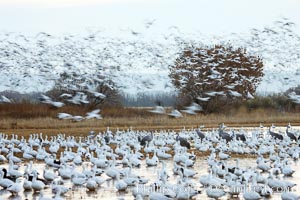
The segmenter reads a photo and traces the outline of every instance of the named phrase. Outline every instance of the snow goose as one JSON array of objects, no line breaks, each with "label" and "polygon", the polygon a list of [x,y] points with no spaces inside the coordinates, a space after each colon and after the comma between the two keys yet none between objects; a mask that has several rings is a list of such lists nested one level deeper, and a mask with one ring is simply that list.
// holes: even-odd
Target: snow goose
[{"label": "snow goose", "polygon": [[109,177],[114,179],[118,176],[120,176],[120,172],[115,166],[114,162],[112,162],[108,168],[107,168],[105,172],[108,177],[109,175]]},{"label": "snow goose", "polygon": [[175,109],[176,110],[172,110],[168,115],[175,118],[180,118],[184,116],[179,112],[179,111]]},{"label": "snow goose", "polygon": [[225,184],[225,181],[222,179],[218,178],[214,176],[213,177],[212,171],[213,171],[211,168],[209,175],[202,175],[200,178],[200,183],[204,186],[211,186],[209,185],[213,186],[220,187]]},{"label": "snow goose", "polygon": [[45,148],[44,147],[40,147],[37,152],[36,159],[39,160],[45,160],[46,156],[50,156],[50,154],[46,152]]},{"label": "snow goose", "polygon": [[258,171],[254,172],[256,173],[256,179],[257,183],[265,184],[267,180],[266,177],[262,176],[260,172]]},{"label": "snow goose", "polygon": [[262,172],[268,172],[271,168],[270,164],[267,164],[265,160],[262,158],[262,161],[261,159],[257,165],[257,168],[262,170]]},{"label": "snow goose", "polygon": [[157,152],[157,157],[164,159],[168,159],[172,158],[172,155],[168,153],[164,152],[166,151],[162,149],[158,149]]},{"label": "snow goose", "polygon": [[193,102],[190,106],[185,107],[185,109],[180,111],[187,113],[188,114],[189,114],[193,115],[198,114],[196,113],[203,110],[202,106],[198,104]]},{"label": "snow goose", "polygon": [[64,179],[70,179],[73,173],[72,174],[73,170],[71,168],[66,165],[66,163],[64,163],[61,168],[59,168],[58,172],[61,178],[62,177]]},{"label": "snow goose", "polygon": [[90,112],[87,113],[85,118],[88,119],[94,119],[92,118],[98,119],[102,119],[101,115],[99,114],[100,110],[101,109],[98,109],[94,110]]},{"label": "snow goose", "polygon": [[128,186],[133,186],[140,181],[139,180],[137,177],[133,176],[131,176],[131,166],[129,170],[130,171],[125,172],[125,177],[123,179]]},{"label": "snow goose", "polygon": [[43,171],[43,176],[46,181],[53,181],[56,177],[57,179],[57,175],[52,171],[51,172],[47,166]]},{"label": "snow goose", "polygon": [[24,179],[23,186],[24,190],[28,190],[26,191],[31,190],[32,190],[32,183],[33,182],[29,181],[29,175],[27,174],[23,175],[25,176],[25,181]]},{"label": "snow goose", "polygon": [[281,199],[284,200],[299,200],[300,198],[300,196],[294,193],[290,192],[283,192],[281,195]]},{"label": "snow goose", "polygon": [[20,159],[20,158],[13,155],[14,151],[13,149],[8,155],[8,160],[12,161],[14,163],[19,163],[23,161]]},{"label": "snow goose", "polygon": [[84,177],[79,177],[75,174],[72,174],[71,178],[71,182],[72,182],[74,186],[80,186],[84,185],[87,181],[88,180]]},{"label": "snow goose", "polygon": [[[22,177],[23,175],[21,172],[15,169],[14,170],[13,163],[10,159],[8,170],[7,171],[10,176],[16,178]],[[6,174],[7,173],[4,173],[4,177]],[[3,170],[5,171],[6,169],[4,168]]]},{"label": "snow goose", "polygon": [[149,196],[149,200],[172,200],[173,198],[168,197],[161,193],[157,192],[151,192]]},{"label": "snow goose", "polygon": [[116,178],[117,180],[115,184],[115,188],[119,191],[125,191],[126,190],[128,186],[126,182],[124,180],[120,179],[120,175],[118,174],[117,173]]},{"label": "snow goose", "polygon": [[12,192],[12,195],[18,195],[19,192],[22,191],[22,179],[20,178],[19,177],[16,181],[16,183],[14,183],[7,187],[7,192],[8,190],[11,194]]},{"label": "snow goose", "polygon": [[0,185],[3,189],[7,189],[6,188],[14,183],[12,180],[5,178],[4,177],[4,172],[2,171],[0,171]]},{"label": "snow goose", "polygon": [[272,173],[269,173],[269,178],[268,176],[267,182],[268,186],[278,191],[282,190],[286,190],[291,188],[297,185],[295,184],[287,181],[276,179],[273,177]]},{"label": "snow goose", "polygon": [[288,164],[288,160],[286,160],[283,164],[282,169],[281,169],[283,174],[285,175],[283,176],[292,176],[295,171],[295,170],[292,169]]},{"label": "snow goose", "polygon": [[39,191],[44,189],[45,185],[42,181],[38,180],[37,181],[38,172],[34,170],[33,173],[32,188],[34,191]]},{"label": "snow goose", "polygon": [[108,161],[105,154],[103,153],[99,156],[97,157],[99,158],[95,158],[93,152],[91,154],[91,159],[90,157],[91,162],[99,168],[106,168],[108,165]]},{"label": "snow goose", "polygon": [[60,162],[58,162],[54,159],[52,155],[46,155],[44,160],[47,165],[52,167],[59,168],[60,168]]},{"label": "snow goose", "polygon": [[144,177],[139,176],[137,177],[138,179],[138,183],[141,184],[147,184],[149,181],[149,179]]},{"label": "snow goose", "polygon": [[165,114],[166,112],[164,107],[160,106],[155,106],[153,110],[149,110],[149,112],[159,114]]},{"label": "snow goose", "polygon": [[233,182],[232,179],[233,175],[231,174],[230,173],[227,177],[226,175],[227,185],[229,188],[229,189],[228,193],[232,196],[238,196],[242,191],[243,185],[241,183],[242,178],[241,176],[238,180],[237,177]]},{"label": "snow goose", "polygon": [[159,160],[157,156],[156,155],[156,151],[155,151],[153,156],[150,160],[149,155],[148,153],[146,157],[146,162],[147,166],[157,166],[159,162]]},{"label": "snow goose", "polygon": [[226,192],[222,189],[215,189],[210,187],[205,190],[208,197],[210,198],[217,199],[221,198],[221,197],[226,195]]},{"label": "snow goose", "polygon": [[86,187],[89,191],[94,191],[98,188],[98,184],[97,183],[93,177],[91,177],[87,180]]},{"label": "snow goose", "polygon": [[71,119],[74,117],[70,114],[66,113],[58,113],[58,118],[61,119]]},{"label": "snow goose", "polygon": [[219,153],[219,156],[220,160],[226,160],[230,158],[230,155],[229,155],[225,153],[224,154],[222,149]]},{"label": "snow goose", "polygon": [[33,156],[26,151],[28,150],[25,150],[23,154],[23,158],[26,160],[30,160],[34,159],[34,156]]},{"label": "snow goose", "polygon": [[176,199],[185,200],[194,199],[196,195],[200,194],[201,192],[202,191],[198,191],[192,188],[191,187],[186,190],[184,188],[188,187],[186,186],[180,186],[179,184],[178,189],[174,190],[177,191],[176,195]]},{"label": "snow goose", "polygon": [[71,189],[61,184],[58,183],[62,181],[60,180],[56,180],[58,179],[54,180],[51,184],[51,187],[52,193],[60,193],[60,195],[63,195],[67,193],[67,192]]},{"label": "snow goose", "polygon": [[73,163],[76,165],[81,165],[83,161],[82,162],[82,158],[81,155],[82,157],[81,153],[77,153],[74,159],[73,158]]},{"label": "snow goose", "polygon": [[0,162],[6,162],[7,160],[2,154],[2,150],[0,145]]},{"label": "snow goose", "polygon": [[97,176],[93,175],[92,178],[95,182],[96,180],[96,183],[99,185],[97,186],[101,186],[106,180],[104,178]]},{"label": "snow goose", "polygon": [[199,174],[197,172],[191,169],[189,169],[185,166],[183,167],[180,168],[180,169],[183,175],[183,177],[193,177],[197,174]]},{"label": "snow goose", "polygon": [[253,191],[246,190],[243,194],[243,198],[246,200],[258,200],[263,198],[257,193],[258,192]]}]

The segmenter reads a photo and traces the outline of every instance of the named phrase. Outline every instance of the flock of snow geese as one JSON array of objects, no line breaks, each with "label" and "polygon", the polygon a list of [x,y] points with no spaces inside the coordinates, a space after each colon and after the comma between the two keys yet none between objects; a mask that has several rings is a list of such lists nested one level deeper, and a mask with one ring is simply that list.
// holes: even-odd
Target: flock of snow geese
[{"label": "flock of snow geese", "polygon": [[[275,125],[267,129],[261,126],[249,131],[243,129],[226,131],[226,126],[222,124],[216,129],[203,131],[203,127],[195,129],[183,129],[179,131],[170,130],[152,131],[136,131],[132,129],[111,131],[108,127],[106,131],[97,133],[92,131],[86,136],[78,137],[61,134],[49,137],[42,134],[32,134],[27,138],[13,134],[0,133],[0,162],[2,163],[0,171],[0,185],[2,189],[0,196],[11,192],[11,197],[17,197],[24,192],[33,191],[41,200],[52,199],[64,199],[69,196],[73,187],[83,188],[87,191],[98,191],[107,182],[113,180],[113,190],[118,193],[123,191],[132,194],[131,198],[138,199],[164,200],[171,199],[194,199],[199,197],[212,199],[240,197],[247,200],[256,200],[281,195],[282,200],[293,200],[300,199],[300,195],[296,193],[293,175],[296,171],[292,163],[298,161],[300,154],[300,132],[288,125],[285,132],[275,132]],[[148,173],[136,174],[137,169],[147,165],[147,169],[156,168],[157,175],[155,180],[150,179]],[[255,164],[245,167],[240,164],[240,160],[251,154]],[[48,188],[53,193],[53,197],[44,197],[43,192]],[[200,160],[206,163],[201,166],[195,164]],[[153,190],[143,190],[142,187],[152,187]],[[208,167],[202,173],[198,170]],[[36,167],[42,164],[42,170]],[[175,181],[170,181],[173,175]],[[39,170],[43,172],[39,177]],[[235,160],[235,164],[229,164]],[[170,168],[165,166],[171,164]]]},{"label": "flock of snow geese", "polygon": [[169,113],[167,113],[164,107],[158,105],[153,108],[155,109],[148,111],[157,114],[166,114],[170,116],[175,118],[179,118],[183,117],[183,116],[181,112],[187,113],[187,114],[194,115],[203,110],[203,108],[198,104],[193,102],[190,106],[185,107],[185,109],[180,111],[179,111],[176,109],[171,110],[171,112]]}]

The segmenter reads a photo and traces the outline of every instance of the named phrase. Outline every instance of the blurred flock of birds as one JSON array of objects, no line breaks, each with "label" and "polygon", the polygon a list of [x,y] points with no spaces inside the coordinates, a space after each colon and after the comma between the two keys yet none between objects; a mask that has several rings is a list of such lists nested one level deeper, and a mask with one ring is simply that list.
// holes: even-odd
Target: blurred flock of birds
[{"label": "blurred flock of birds", "polygon": [[[300,52],[299,48],[300,42],[300,37],[295,31],[295,24],[284,17],[270,26],[259,29],[252,29],[247,33],[243,33],[218,36],[205,36],[198,32],[192,33],[183,33],[176,26],[170,27],[168,31],[160,35],[152,35],[151,27],[155,26],[156,21],[145,24],[145,30],[138,31],[130,29],[122,30],[117,35],[111,35],[107,30],[90,30],[87,34],[56,36],[41,32],[34,36],[29,36],[13,32],[0,33],[0,73],[1,77],[0,91],[9,90],[14,90],[22,93],[31,92],[47,91],[52,89],[62,73],[71,74],[77,74],[86,79],[95,80],[101,75],[101,81],[111,80],[119,90],[125,93],[134,94],[141,92],[171,91],[175,90],[168,76],[169,72],[169,66],[173,64],[180,53],[188,46],[198,46],[229,43],[236,47],[245,47],[250,54],[261,56],[264,62],[264,77],[257,91],[261,93],[276,92],[282,92],[299,84],[300,68]],[[219,74],[216,68],[215,74]]]},{"label": "blurred flock of birds", "polygon": [[[120,36],[112,36],[103,30],[92,31],[84,35],[66,35],[62,37],[58,37],[42,32],[33,37],[15,33],[0,33],[0,71],[1,79],[0,90],[16,90],[22,93],[52,90],[54,86],[62,89],[67,92],[63,94],[57,100],[45,95],[40,97],[41,102],[56,107],[61,107],[67,104],[85,105],[90,103],[88,95],[92,95],[96,99],[103,100],[106,96],[98,90],[100,85],[104,85],[112,89],[117,89],[127,94],[149,91],[175,91],[168,76],[169,72],[168,67],[173,64],[179,54],[188,46],[222,44],[234,41],[231,45],[238,47],[245,47],[250,54],[257,55],[263,58],[264,66],[264,76],[258,88],[258,92],[283,91],[299,84],[300,68],[300,36],[294,31],[295,24],[287,19],[282,18],[269,27],[265,27],[261,29],[252,29],[249,33],[233,34],[226,36],[209,38],[198,33],[190,34],[183,33],[176,27],[170,27],[169,32],[156,36],[151,37],[151,26],[155,25],[155,21],[147,25],[144,32],[137,32],[130,29],[121,31]],[[242,78],[233,85],[228,85],[225,91],[207,91],[204,96],[198,96],[199,102],[206,102],[216,95],[229,95],[236,98],[242,96],[234,88],[243,83]],[[163,107],[157,106],[149,112],[163,114],[178,118],[183,116],[182,112],[193,114],[202,111],[201,105],[194,103],[180,111],[176,109],[167,114]],[[75,121],[80,121],[84,119],[102,119],[99,108],[88,112],[86,116],[72,115],[68,113],[58,113],[58,119],[69,119]],[[222,81],[217,66],[208,59],[207,64],[212,67],[210,71],[210,78]],[[293,92],[287,96],[295,103],[300,104],[300,95]],[[0,103],[12,103],[12,100],[1,94]],[[248,92],[245,98],[250,99],[255,95]],[[232,71],[230,76],[237,76],[236,72]]]},{"label": "blurred flock of birds", "polygon": [[[12,199],[22,199],[26,193],[28,199],[33,195],[40,200],[73,198],[79,199],[82,194],[76,195],[76,189],[80,188],[85,192],[93,191],[99,194],[102,188],[110,191],[109,198],[115,197],[119,199],[129,198],[139,200],[143,199],[158,200],[185,199],[234,199],[256,200],[281,196],[282,200],[300,200],[299,190],[295,192],[298,171],[295,164],[300,158],[300,132],[288,124],[284,132],[279,132],[273,124],[267,129],[262,125],[251,130],[242,129],[238,130],[228,129],[223,123],[217,129],[203,131],[204,125],[196,129],[183,129],[179,131],[170,130],[152,131],[136,131],[132,129],[111,131],[108,127],[106,131],[97,133],[93,131],[82,137],[67,136],[63,134],[49,137],[42,134],[32,134],[27,138],[15,134],[9,135],[0,132],[0,163],[0,178],[1,196]],[[156,177],[149,173],[137,174],[138,169],[147,165],[147,172],[152,168],[156,168]],[[247,154],[253,162],[246,165],[241,162]],[[141,189],[149,187],[153,190]],[[202,160],[201,165],[195,164]],[[50,191],[46,196],[44,191]],[[113,184],[107,185],[111,180]]]},{"label": "blurred flock of birds", "polygon": [[[226,126],[222,123],[218,128],[204,132],[202,128],[189,130],[154,132],[150,131],[118,130],[114,132],[108,129],[102,133],[91,132],[85,137],[66,136],[62,133],[51,137],[41,134],[31,134],[29,138],[0,133],[0,160],[1,164],[0,177],[1,196],[10,193],[12,198],[18,198],[23,191],[34,191],[40,200],[53,199],[64,199],[70,196],[72,187],[80,187],[90,191],[96,191],[109,181],[114,180],[113,190],[117,192],[129,191],[133,198],[139,200],[143,199],[160,200],[197,198],[205,193],[205,198],[217,199],[227,197],[241,196],[247,200],[257,200],[274,196],[274,191],[281,190],[281,200],[300,200],[300,195],[290,191],[297,186],[292,175],[297,172],[293,164],[300,158],[300,132],[288,125],[285,132],[277,132],[274,125],[267,129],[261,126],[250,132],[242,129],[226,131]],[[170,27],[168,32],[152,37],[151,28],[156,22],[152,21],[145,24],[145,30],[140,32],[132,29],[120,30],[119,36],[112,36],[105,30],[91,31],[83,35],[65,35],[59,37],[42,32],[34,36],[28,36],[18,33],[0,33],[0,91],[13,90],[23,93],[52,90],[56,83],[66,92],[60,95],[58,100],[45,95],[41,95],[39,102],[60,108],[67,104],[86,105],[91,103],[88,96],[92,96],[100,101],[107,97],[97,89],[101,84],[112,89],[116,88],[125,93],[134,94],[147,91],[175,91],[169,78],[169,68],[187,46],[199,46],[231,43],[237,47],[245,47],[249,53],[264,58],[264,76],[258,88],[258,92],[282,92],[299,84],[300,72],[300,37],[295,31],[295,24],[283,17],[268,28],[253,29],[248,33],[233,34],[220,37],[209,37],[196,33],[184,34],[176,27]],[[167,111],[159,105],[149,112],[168,115],[177,118],[183,117],[183,113],[192,115],[202,111],[201,105],[193,103],[183,109]],[[57,113],[59,119],[78,121],[102,118],[100,109],[92,109],[83,116],[66,113]],[[158,168],[156,180],[149,179],[146,174],[135,174],[135,170],[143,165]],[[239,157],[251,154],[255,160],[254,166],[241,167]],[[215,95],[224,95],[223,91],[211,91],[197,98],[201,102],[207,102]],[[200,159],[205,159],[207,173],[201,174],[195,164]],[[287,95],[295,103],[300,104],[300,95],[293,92]],[[155,191],[150,193],[136,188],[141,185],[154,187]],[[10,98],[0,94],[0,103],[14,103]],[[217,68],[211,67],[211,78],[219,78],[219,73]],[[52,198],[43,196],[43,191],[50,188],[53,194]],[[228,86],[231,96],[239,97],[233,86]],[[42,178],[39,174],[40,170],[35,167],[37,163],[42,164]],[[69,76],[70,80],[60,80],[63,74]],[[172,174],[178,182],[169,181]],[[248,93],[246,98],[253,98],[253,94]],[[169,163],[173,167],[169,169],[165,166]],[[228,164],[234,160],[235,165]],[[203,187],[197,188],[197,183]]]}]

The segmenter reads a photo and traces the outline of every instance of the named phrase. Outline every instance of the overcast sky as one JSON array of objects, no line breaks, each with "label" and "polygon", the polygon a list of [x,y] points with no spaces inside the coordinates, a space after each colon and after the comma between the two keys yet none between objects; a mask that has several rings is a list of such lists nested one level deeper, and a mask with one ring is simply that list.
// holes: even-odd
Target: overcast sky
[{"label": "overcast sky", "polygon": [[177,26],[184,31],[199,31],[209,34],[218,34],[236,32],[243,32],[252,27],[260,27],[270,24],[281,17],[287,17],[296,23],[298,32],[300,33],[300,0],[196,0],[97,0],[0,0],[0,31],[13,31],[32,34],[42,31],[48,32],[54,34],[81,32],[89,28],[95,28],[99,27],[109,29],[125,28],[128,27],[139,30],[145,20],[156,19],[155,24],[156,30],[162,32],[168,27],[173,26]]}]

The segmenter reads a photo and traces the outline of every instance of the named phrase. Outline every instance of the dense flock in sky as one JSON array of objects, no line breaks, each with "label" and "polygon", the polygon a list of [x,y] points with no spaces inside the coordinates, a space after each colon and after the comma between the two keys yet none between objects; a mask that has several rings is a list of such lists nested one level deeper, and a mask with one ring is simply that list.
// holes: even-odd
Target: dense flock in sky
[{"label": "dense flock in sky", "polygon": [[275,92],[281,92],[298,85],[300,73],[300,52],[299,48],[300,42],[300,36],[294,31],[296,25],[287,19],[283,18],[266,27],[259,29],[252,29],[244,33],[233,33],[229,35],[215,36],[204,35],[198,32],[190,33],[184,33],[176,27],[170,27],[166,33],[152,35],[151,29],[156,24],[150,21],[146,23],[143,30],[136,31],[131,29],[121,30],[117,33],[112,34],[109,30],[91,30],[79,35],[70,35],[56,36],[41,32],[35,35],[26,35],[14,32],[0,32],[0,71],[1,78],[0,91],[13,90],[23,93],[46,91],[51,89],[61,73],[76,74],[93,79],[101,75],[104,79],[113,81],[118,89],[127,94],[136,94],[140,92],[157,92],[161,91],[168,92],[175,90],[168,76],[169,72],[169,66],[173,64],[184,48],[191,45],[195,46],[221,44],[230,44],[236,47],[245,47],[250,54],[261,56],[264,62],[264,77],[257,90],[258,94],[267,94]]}]

